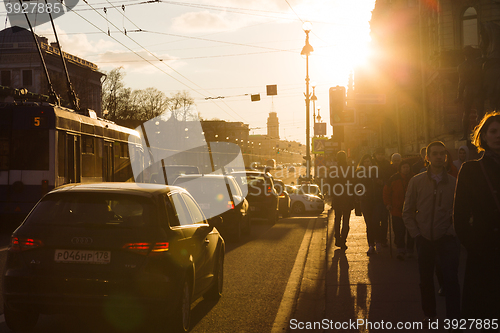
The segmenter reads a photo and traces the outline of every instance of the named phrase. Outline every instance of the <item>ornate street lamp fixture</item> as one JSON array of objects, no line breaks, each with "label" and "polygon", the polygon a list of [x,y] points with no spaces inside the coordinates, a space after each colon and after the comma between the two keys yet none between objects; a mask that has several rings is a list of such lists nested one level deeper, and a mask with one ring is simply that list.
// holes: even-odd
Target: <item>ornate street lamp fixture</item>
[{"label": "ornate street lamp fixture", "polygon": [[310,22],[305,22],[302,27],[306,35],[305,45],[301,51],[301,55],[305,56],[306,62],[306,79],[305,77],[306,85],[305,99],[306,105],[306,158],[306,176],[307,180],[311,180],[310,173],[311,158],[310,149],[311,145],[310,144],[310,104],[311,96],[309,92],[309,82],[308,59],[309,55],[313,52],[313,47],[309,43],[309,34],[311,30],[312,26]]}]

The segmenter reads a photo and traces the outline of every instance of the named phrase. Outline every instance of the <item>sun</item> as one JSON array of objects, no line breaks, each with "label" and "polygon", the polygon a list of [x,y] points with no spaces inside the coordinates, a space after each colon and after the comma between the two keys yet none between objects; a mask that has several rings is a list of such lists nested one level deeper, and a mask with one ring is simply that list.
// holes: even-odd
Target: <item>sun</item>
[{"label": "sun", "polygon": [[329,24],[323,23],[313,23],[311,33],[311,43],[314,47],[314,51],[310,62],[313,73],[322,77],[322,80],[330,80],[334,84],[345,85],[351,72],[356,68],[366,64],[371,55],[370,46],[370,31],[369,22],[375,1],[358,1],[354,0],[345,2],[333,1],[328,4],[325,3],[325,13],[329,12],[334,14],[329,16]]}]

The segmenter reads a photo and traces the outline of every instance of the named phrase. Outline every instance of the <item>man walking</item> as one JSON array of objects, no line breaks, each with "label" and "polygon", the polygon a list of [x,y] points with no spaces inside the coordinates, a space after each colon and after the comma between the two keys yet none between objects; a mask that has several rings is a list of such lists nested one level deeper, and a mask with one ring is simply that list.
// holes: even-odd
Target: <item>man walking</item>
[{"label": "man walking", "polygon": [[442,142],[436,141],[428,145],[426,151],[426,157],[429,163],[427,171],[413,177],[408,184],[403,211],[403,218],[405,225],[411,236],[415,238],[418,255],[418,259],[422,308],[425,316],[424,321],[428,323],[436,319],[436,303],[434,283],[434,272],[437,259],[443,278],[443,287],[446,299],[446,315],[448,319],[458,319],[460,315],[460,290],[458,278],[459,247],[452,221],[453,202],[456,183],[456,179],[448,174],[445,169],[447,155],[445,146]]},{"label": "man walking", "polygon": [[374,162],[378,169],[378,176],[374,183],[374,200],[375,204],[374,209],[374,222],[377,226],[376,241],[377,242],[376,247],[377,252],[380,251],[380,246],[387,247],[388,242],[387,238],[388,224],[388,212],[383,200],[383,191],[384,187],[388,182],[391,175],[391,164],[385,157],[385,149],[380,147],[375,150],[374,157]]}]

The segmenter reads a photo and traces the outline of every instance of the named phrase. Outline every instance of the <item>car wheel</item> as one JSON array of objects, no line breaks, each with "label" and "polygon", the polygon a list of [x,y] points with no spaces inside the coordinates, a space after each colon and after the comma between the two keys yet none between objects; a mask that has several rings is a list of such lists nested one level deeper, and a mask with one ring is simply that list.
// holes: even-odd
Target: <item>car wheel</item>
[{"label": "car wheel", "polygon": [[16,332],[30,330],[35,326],[38,320],[39,314],[38,312],[27,310],[15,310],[6,304],[4,304],[4,316],[6,324],[12,331]]},{"label": "car wheel", "polygon": [[296,214],[303,214],[305,212],[305,208],[304,204],[300,202],[297,202],[293,204],[292,208],[292,212]]},{"label": "car wheel", "polygon": [[211,300],[215,300],[219,299],[222,295],[223,286],[224,256],[224,250],[221,248],[217,257],[217,261],[215,269],[214,280],[214,284],[207,292],[204,296],[205,299]]},{"label": "car wheel", "polygon": [[188,332],[190,327],[191,308],[191,285],[188,279],[185,279],[182,285],[182,290],[180,300],[176,310],[172,319],[172,325],[174,329],[174,332]]}]

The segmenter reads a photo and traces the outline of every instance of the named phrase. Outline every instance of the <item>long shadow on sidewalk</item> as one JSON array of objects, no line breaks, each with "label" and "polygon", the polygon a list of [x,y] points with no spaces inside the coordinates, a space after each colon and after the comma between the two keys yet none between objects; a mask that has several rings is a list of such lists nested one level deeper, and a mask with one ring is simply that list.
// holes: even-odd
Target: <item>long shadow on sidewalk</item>
[{"label": "long shadow on sidewalk", "polygon": [[[387,331],[428,332],[421,329],[421,323],[423,316],[420,305],[419,276],[416,258],[400,261],[390,256],[389,248],[384,248],[379,254],[367,256],[366,252],[368,248],[366,237],[366,227],[362,217],[358,217],[352,214],[350,224],[350,231],[347,241],[348,249],[344,251],[333,246],[334,237],[333,232],[333,216],[330,217],[328,225],[327,250],[329,260],[327,261],[325,318],[329,319],[330,327],[324,332],[383,332]],[[444,302],[438,300],[438,313],[444,315]],[[440,332],[438,329],[431,332]]]}]

